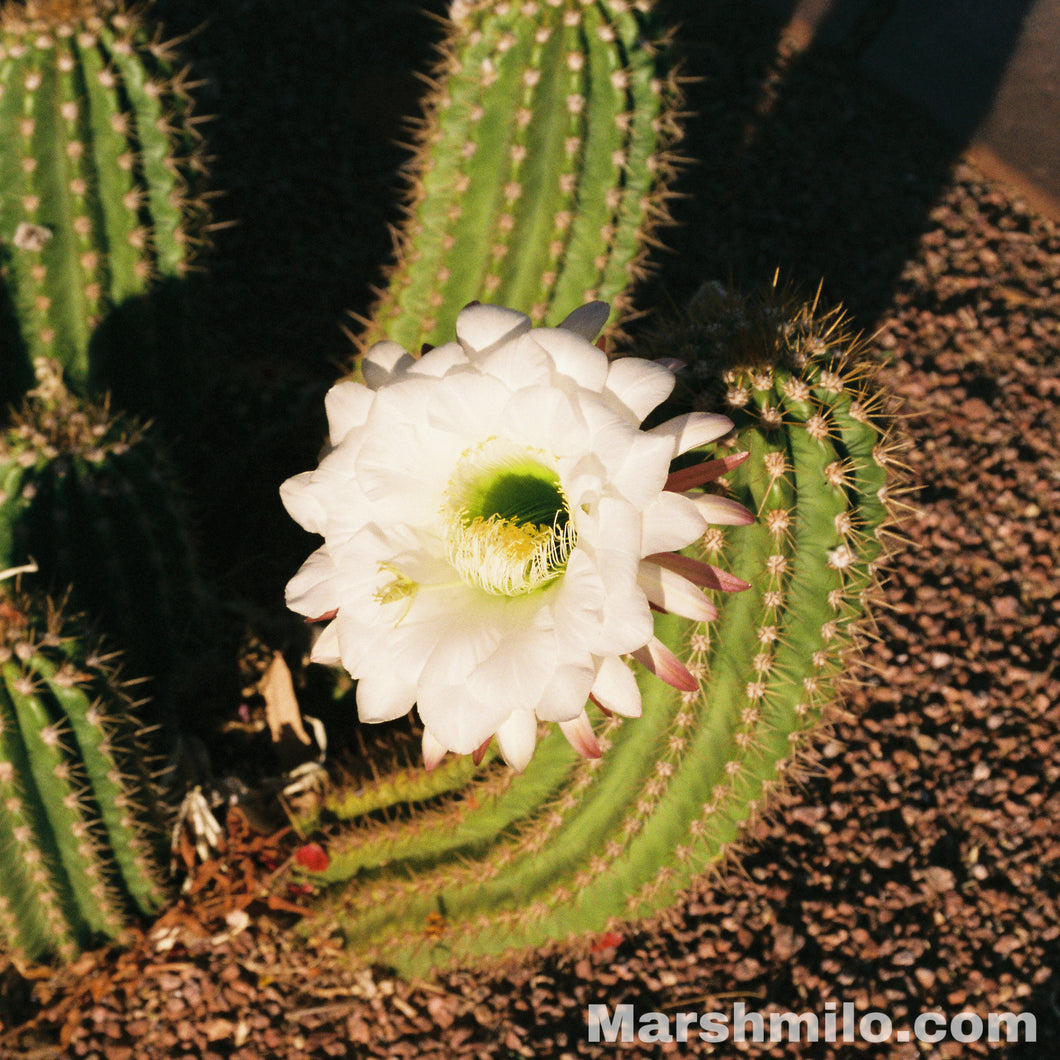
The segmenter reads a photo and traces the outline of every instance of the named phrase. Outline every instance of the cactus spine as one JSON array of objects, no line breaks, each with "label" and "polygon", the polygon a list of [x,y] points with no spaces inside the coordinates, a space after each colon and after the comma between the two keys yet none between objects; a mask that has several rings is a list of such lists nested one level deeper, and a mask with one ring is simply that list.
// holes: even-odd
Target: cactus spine
[{"label": "cactus spine", "polygon": [[134,916],[156,913],[167,896],[160,861],[161,818],[129,714],[132,703],[101,655],[88,649],[51,606],[45,610],[32,601],[16,597],[0,600],[0,944],[31,959],[70,956],[94,941],[118,936]]},{"label": "cactus spine", "polygon": [[144,357],[146,319],[137,319],[138,332],[122,335],[114,323],[106,333],[97,329],[108,315],[143,296],[163,279],[180,277],[186,268],[199,209],[190,195],[200,167],[183,84],[173,76],[170,53],[123,4],[109,0],[31,0],[24,5],[6,4],[0,16],[0,276],[15,319],[0,323],[5,349],[0,378],[21,389],[32,380],[32,365],[40,356],[57,360],[75,391],[113,386],[123,372],[146,370],[133,359]]},{"label": "cactus spine", "polygon": [[[712,528],[690,554],[719,568],[712,587],[726,588],[726,571],[752,585],[749,591],[719,597],[720,619],[706,628],[671,615],[656,616],[656,632],[700,679],[701,691],[683,694],[642,672],[643,717],[631,722],[610,718],[601,726],[602,761],[580,761],[558,732],[544,738],[524,775],[486,769],[462,790],[429,804],[395,806],[397,823],[363,819],[332,841],[320,913],[370,959],[393,964],[407,974],[493,956],[590,931],[662,910],[700,873],[735,847],[744,824],[763,810],[810,749],[859,641],[889,523],[891,448],[886,415],[872,386],[865,351],[845,332],[840,315],[789,302],[775,290],[753,300],[708,286],[683,318],[649,343],[649,351],[689,362],[676,413],[696,406],[727,411],[738,425],[732,449],[713,446],[693,454],[697,460],[727,460],[729,491],[759,515],[751,527]],[[388,780],[358,795],[365,811],[377,807]],[[673,489],[694,484],[695,466],[674,471]],[[737,450],[751,454],[742,464],[730,459]]]},{"label": "cactus spine", "polygon": [[455,2],[449,35],[419,135],[418,154],[411,162],[412,192],[388,284],[361,339],[365,345],[385,336],[414,351],[452,335],[456,312],[473,299],[526,308],[535,323],[544,322],[552,305],[568,308],[594,298],[610,301],[619,313],[628,308],[626,290],[641,270],[646,235],[666,215],[664,179],[670,166],[668,150],[677,136],[673,108],[677,92],[665,66],[665,48],[651,43],[654,30],[645,3],[556,1],[525,3]]}]

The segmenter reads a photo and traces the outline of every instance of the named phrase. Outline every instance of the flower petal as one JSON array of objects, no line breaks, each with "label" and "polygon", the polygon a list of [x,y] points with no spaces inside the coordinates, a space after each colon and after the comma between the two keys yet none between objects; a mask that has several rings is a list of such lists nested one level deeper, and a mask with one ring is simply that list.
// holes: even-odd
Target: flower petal
[{"label": "flower petal", "polygon": [[684,548],[700,538],[706,529],[706,522],[694,503],[686,495],[662,492],[651,503],[644,514],[641,552],[642,556],[660,552],[670,552]]},{"label": "flower petal", "polygon": [[748,459],[750,455],[749,451],[726,455],[718,459],[703,462],[671,473],[666,480],[665,489],[672,492],[681,492],[704,485],[719,478]]},{"label": "flower petal", "polygon": [[280,486],[280,498],[288,513],[305,529],[311,533],[324,535],[327,522],[327,509],[312,489],[316,472],[302,472],[286,480]]},{"label": "flower petal", "polygon": [[426,772],[432,771],[440,762],[447,752],[446,746],[436,739],[429,729],[425,727],[422,740],[422,750]]},{"label": "flower petal", "polygon": [[730,498],[707,493],[692,493],[683,495],[690,499],[704,519],[710,524],[739,526],[753,524],[755,517],[745,506]]},{"label": "flower petal", "polygon": [[644,591],[649,601],[665,611],[700,622],[714,620],[718,614],[717,609],[694,584],[680,575],[657,564],[641,561],[638,583]]},{"label": "flower petal", "polygon": [[596,671],[590,656],[586,655],[582,663],[574,663],[558,667],[551,677],[540,700],[535,708],[537,716],[543,720],[558,722],[570,721],[583,711],[596,677]]},{"label": "flower petal", "polygon": [[665,644],[653,637],[644,647],[632,653],[633,657],[658,677],[678,690],[688,692],[697,691],[699,686],[695,678]]},{"label": "flower petal", "polygon": [[493,736],[511,712],[498,708],[494,702],[472,698],[464,685],[443,685],[421,682],[417,704],[417,709],[424,724],[447,749],[459,754],[471,754],[486,740]]},{"label": "flower petal", "polygon": [[693,558],[668,552],[646,556],[644,561],[650,561],[680,574],[695,584],[705,587],[727,592],[744,591],[751,587],[749,583],[720,568],[697,560]]},{"label": "flower petal", "polygon": [[597,759],[601,757],[601,751],[586,712],[582,710],[580,714],[572,720],[560,723],[561,730],[572,746],[582,757],[589,759]]},{"label": "flower petal", "polygon": [[641,716],[642,706],[640,690],[631,668],[619,656],[606,656],[601,663],[590,694],[603,708],[626,717],[635,718]]},{"label": "flower petal", "polygon": [[518,772],[522,772],[528,764],[535,748],[537,736],[537,720],[532,710],[515,710],[497,730],[498,747],[502,756],[509,766]]},{"label": "flower petal", "polygon": [[457,338],[471,360],[476,360],[504,342],[511,341],[531,328],[530,318],[521,312],[503,307],[476,303],[466,307],[457,315],[456,326]]},{"label": "flower petal", "polygon": [[361,368],[365,383],[370,390],[376,390],[402,377],[407,370],[415,363],[415,359],[398,343],[390,340],[383,340],[372,345],[366,352],[362,360]]},{"label": "flower petal", "polygon": [[517,443],[558,456],[571,452],[581,452],[589,446],[589,431],[581,411],[564,391],[551,386],[535,386],[514,394],[504,406],[500,418],[507,436]]},{"label": "flower petal", "polygon": [[327,545],[323,545],[311,554],[287,584],[285,595],[286,604],[291,610],[308,618],[325,614],[338,606],[339,589],[337,584],[339,573],[334,563]]},{"label": "flower petal", "polygon": [[574,380],[579,386],[598,393],[603,387],[608,374],[608,361],[606,355],[589,341],[570,330],[561,327],[554,329],[536,329],[530,333],[530,338],[550,355],[559,374]]},{"label": "flower petal", "polygon": [[360,678],[356,690],[356,700],[359,719],[367,723],[377,723],[395,720],[409,713],[416,701],[417,690],[415,684],[405,679],[403,675],[378,668]]},{"label": "flower petal", "polygon": [[334,447],[338,445],[351,430],[363,426],[367,419],[374,396],[372,390],[360,383],[350,380],[344,380],[332,386],[325,396],[325,407],[328,423],[330,444]]},{"label": "flower petal", "polygon": [[672,392],[676,379],[672,373],[657,363],[634,357],[623,357],[610,363],[605,389],[631,417],[637,425]]},{"label": "flower petal", "polygon": [[341,655],[339,647],[338,623],[333,620],[320,629],[312,645],[310,661],[318,664],[334,666],[341,663]]},{"label": "flower petal", "polygon": [[454,368],[469,364],[468,358],[459,342],[449,342],[432,349],[419,358],[408,370],[408,374],[438,378],[443,377]]},{"label": "flower petal", "polygon": [[647,433],[672,439],[674,447],[671,455],[671,459],[692,449],[712,442],[728,433],[733,427],[733,421],[726,416],[697,412],[693,412],[675,417],[651,429]]},{"label": "flower petal", "polygon": [[546,350],[527,333],[512,341],[502,343],[481,354],[475,356],[475,365],[478,370],[500,381],[512,392],[528,386],[543,386],[551,383],[554,363]]},{"label": "flower petal", "polygon": [[594,342],[596,338],[605,325],[610,314],[610,307],[608,303],[603,301],[592,301],[575,309],[557,326],[561,328],[579,335],[590,343]]}]

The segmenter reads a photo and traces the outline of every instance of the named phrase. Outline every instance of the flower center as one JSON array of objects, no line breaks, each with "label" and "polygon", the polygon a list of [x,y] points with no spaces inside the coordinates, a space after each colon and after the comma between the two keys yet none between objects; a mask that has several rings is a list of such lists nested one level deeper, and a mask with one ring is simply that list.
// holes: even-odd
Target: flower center
[{"label": "flower center", "polygon": [[463,454],[448,484],[443,512],[448,559],[464,581],[494,595],[516,596],[533,592],[561,575],[576,541],[576,532],[558,475],[543,463],[523,451],[514,450],[493,438]]}]

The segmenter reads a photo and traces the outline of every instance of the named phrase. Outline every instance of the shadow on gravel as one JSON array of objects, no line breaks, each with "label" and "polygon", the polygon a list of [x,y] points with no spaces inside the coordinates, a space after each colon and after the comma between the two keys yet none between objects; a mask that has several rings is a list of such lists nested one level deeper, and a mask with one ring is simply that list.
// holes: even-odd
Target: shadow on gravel
[{"label": "shadow on gravel", "polygon": [[[876,86],[858,72],[867,49],[878,48],[882,26],[907,23],[926,40],[936,31],[895,0],[840,0],[802,5],[818,18],[813,42],[802,53],[781,42],[781,30],[796,7],[795,0],[774,0],[766,6],[741,0],[660,0],[666,21],[679,24],[686,72],[699,80],[687,87],[687,108],[693,113],[681,152],[694,160],[677,187],[687,198],[673,209],[680,226],[664,236],[674,254],[663,258],[657,283],[649,285],[639,303],[662,308],[668,298],[681,302],[705,279],[731,279],[743,287],[770,281],[775,271],[811,290],[823,279],[826,302],[843,302],[861,325],[870,328],[890,303],[897,279],[929,221],[928,215],[967,141],[948,134],[916,106]],[[1007,6],[1004,19],[986,19],[987,2],[971,4],[984,24],[1000,23],[1002,33],[991,38],[973,82],[966,81],[967,64],[948,60],[935,75],[939,90],[962,100],[971,131],[989,104],[1016,38],[1026,0]],[[955,83],[941,84],[950,71]],[[778,44],[786,60],[777,61]]]}]

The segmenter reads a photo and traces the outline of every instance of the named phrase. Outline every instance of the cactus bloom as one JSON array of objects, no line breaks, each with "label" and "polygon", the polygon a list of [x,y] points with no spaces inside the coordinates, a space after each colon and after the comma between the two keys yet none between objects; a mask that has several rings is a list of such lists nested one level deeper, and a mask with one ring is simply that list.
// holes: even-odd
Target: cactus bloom
[{"label": "cactus bloom", "polygon": [[423,750],[429,768],[447,752],[481,753],[495,734],[505,761],[522,770],[533,755],[539,721],[557,722],[576,749],[587,757],[600,754],[584,707],[590,697],[607,710],[635,718],[642,708],[638,685],[623,656],[630,655],[676,688],[695,690],[695,678],[653,634],[652,606],[703,621],[717,614],[700,586],[733,590],[743,584],[706,565],[674,554],[700,538],[709,522],[750,522],[747,510],[714,495],[684,492],[721,474],[732,458],[670,475],[673,457],[726,434],[732,426],[725,416],[693,412],[642,431],[643,418],[670,394],[675,376],[659,363],[631,357],[610,361],[592,342],[608,316],[607,304],[595,302],[576,310],[557,328],[532,328],[528,317],[511,309],[474,303],[459,313],[455,340],[414,358],[395,342],[376,343],[363,358],[364,383],[348,380],[336,384],[325,398],[331,445],[316,469],[291,478],[281,486],[282,501],[298,523],[325,539],[287,586],[287,605],[311,619],[329,618],[313,649],[313,661],[343,665],[356,680],[358,713],[366,723],[397,719],[416,706],[424,726]]}]

